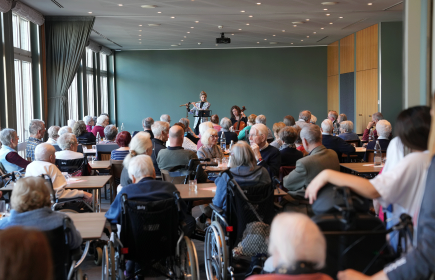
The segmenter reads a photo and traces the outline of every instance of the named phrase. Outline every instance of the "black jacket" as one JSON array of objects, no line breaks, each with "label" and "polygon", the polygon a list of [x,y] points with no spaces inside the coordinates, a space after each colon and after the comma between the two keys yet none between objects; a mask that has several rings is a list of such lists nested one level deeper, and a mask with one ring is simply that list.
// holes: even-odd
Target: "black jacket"
[{"label": "black jacket", "polygon": [[85,132],[76,138],[80,144],[94,144],[96,143],[96,139],[95,135],[91,132]]},{"label": "black jacket", "polygon": [[322,135],[322,143],[327,149],[331,149],[335,151],[337,154],[339,159],[341,159],[342,152],[343,153],[351,153],[355,152],[355,147],[348,143],[344,140],[339,137],[330,135]]},{"label": "black jacket", "polygon": [[155,170],[156,174],[156,176],[161,176],[161,172],[159,168],[156,160],[159,152],[163,149],[166,149],[165,143],[158,139],[154,138],[152,139],[153,147],[153,151],[151,156]]},{"label": "black jacket", "polygon": [[297,160],[303,157],[303,153],[299,151],[295,148],[288,147],[281,150],[280,149],[281,159],[281,166],[295,166]]}]

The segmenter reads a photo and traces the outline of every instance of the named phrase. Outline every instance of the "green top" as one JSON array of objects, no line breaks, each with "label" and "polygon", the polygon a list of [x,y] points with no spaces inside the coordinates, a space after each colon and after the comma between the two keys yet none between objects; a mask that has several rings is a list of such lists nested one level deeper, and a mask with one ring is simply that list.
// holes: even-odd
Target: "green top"
[{"label": "green top", "polygon": [[252,126],[248,126],[246,127],[242,130],[240,131],[238,136],[238,140],[245,140],[245,136],[246,132],[250,133],[249,132]]}]

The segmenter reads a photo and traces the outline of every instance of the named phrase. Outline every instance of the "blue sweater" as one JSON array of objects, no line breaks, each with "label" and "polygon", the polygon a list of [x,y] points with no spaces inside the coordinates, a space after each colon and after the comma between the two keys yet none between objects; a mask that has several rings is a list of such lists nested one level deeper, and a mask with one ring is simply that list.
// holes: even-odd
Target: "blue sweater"
[{"label": "blue sweater", "polygon": [[[48,207],[38,209],[21,213],[14,210],[11,211],[10,216],[0,220],[0,229],[5,229],[9,227],[16,226],[20,226],[33,227],[39,230],[43,231],[47,231],[55,229],[63,225],[63,219],[68,216],[61,212],[54,212]],[[82,242],[82,239],[80,234],[76,229],[73,223],[71,223],[71,233],[68,237],[70,244],[70,249],[74,249],[80,246]]]}]

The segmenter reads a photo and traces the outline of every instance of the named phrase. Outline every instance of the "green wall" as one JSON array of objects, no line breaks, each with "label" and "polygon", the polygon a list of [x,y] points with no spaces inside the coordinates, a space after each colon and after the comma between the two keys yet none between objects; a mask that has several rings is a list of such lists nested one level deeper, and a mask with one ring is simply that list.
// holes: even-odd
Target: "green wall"
[{"label": "green wall", "polygon": [[[318,119],[318,125],[327,115],[327,54],[326,47],[296,47],[291,48],[257,49],[206,50],[127,51],[117,52],[115,57],[116,71],[116,99],[117,125],[124,123],[125,129],[129,131],[141,129],[141,119],[151,116],[156,121],[164,112],[171,116],[172,124],[187,114],[185,108],[178,106],[189,101],[199,101],[199,94],[202,90],[207,92],[212,112],[220,117],[230,117],[230,109],[233,105],[246,106],[246,114],[264,114],[267,118],[267,124],[271,128],[274,122],[282,121],[283,117],[289,114],[297,118],[299,112],[304,109],[309,109]],[[192,127],[194,118],[189,115]]]},{"label": "green wall", "polygon": [[394,131],[395,120],[402,109],[403,72],[402,68],[403,62],[402,56],[403,50],[403,22],[382,22],[380,28],[380,43],[381,81],[381,111],[385,119],[391,122]]}]

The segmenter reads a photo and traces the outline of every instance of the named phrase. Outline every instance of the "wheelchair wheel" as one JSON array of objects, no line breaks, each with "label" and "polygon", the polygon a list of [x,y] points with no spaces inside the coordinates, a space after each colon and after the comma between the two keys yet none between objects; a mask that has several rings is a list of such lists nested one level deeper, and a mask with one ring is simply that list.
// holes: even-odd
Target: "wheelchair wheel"
[{"label": "wheelchair wheel", "polygon": [[114,248],[112,242],[109,241],[107,246],[106,244],[103,249],[102,268],[102,280],[116,280],[115,261],[115,253]]},{"label": "wheelchair wheel", "polygon": [[218,279],[221,280],[225,280],[228,278],[227,267],[229,266],[228,261],[228,249],[226,243],[224,231],[219,223],[214,220],[211,225],[207,229],[205,237],[204,248],[205,264],[207,279],[210,280]]},{"label": "wheelchair wheel", "polygon": [[102,264],[102,260],[103,252],[102,248],[98,247],[97,246],[94,252],[94,261],[95,265],[97,265],[98,266]]},{"label": "wheelchair wheel", "polygon": [[180,261],[179,266],[181,274],[180,277],[182,279],[200,280],[199,273],[199,267],[197,255],[195,246],[191,240],[185,236],[181,243],[180,254]]}]

